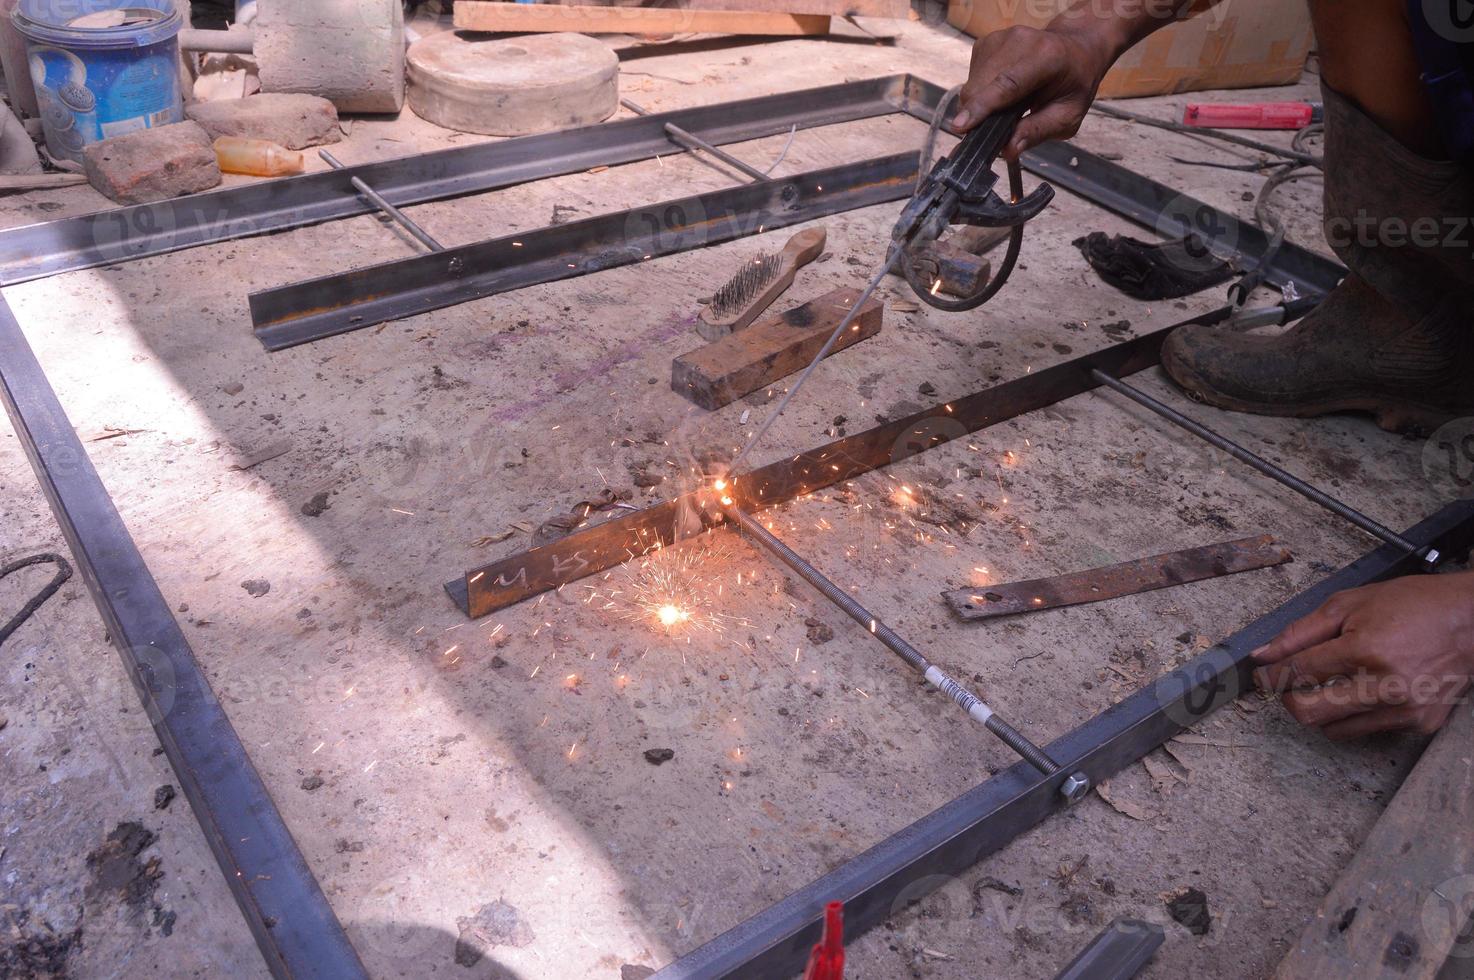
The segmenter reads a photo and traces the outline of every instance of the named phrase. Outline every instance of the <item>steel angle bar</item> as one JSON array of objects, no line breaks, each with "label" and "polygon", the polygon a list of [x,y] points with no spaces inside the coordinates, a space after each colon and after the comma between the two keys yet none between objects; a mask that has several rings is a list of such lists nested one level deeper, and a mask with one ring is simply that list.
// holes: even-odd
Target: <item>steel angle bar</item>
[{"label": "steel angle bar", "polygon": [[271,351],[513,289],[621,266],[906,197],[915,189],[917,154],[897,155],[714,191],[448,249],[254,293],[249,300],[258,339]]},{"label": "steel angle bar", "polygon": [[909,75],[890,76],[648,115],[569,130],[460,147],[291,178],[284,178],[151,204],[120,208],[0,231],[0,286],[202,245],[370,213],[376,210],[349,182],[356,177],[393,205],[402,206],[492,190],[533,180],[648,159],[671,152],[667,123],[698,134],[711,144],[735,143],[815,127],[909,111],[931,90]]},{"label": "steel angle bar", "polygon": [[195,659],[194,655],[9,308],[0,297],[0,396],[110,635],[172,767],[271,973],[282,978],[351,978],[368,976]]},{"label": "steel angle bar", "polygon": [[[1141,336],[1094,352],[777,461],[742,475],[731,492],[738,506],[752,512],[827,487],[978,430],[1098,387],[1089,372],[1097,368],[1123,376],[1157,365],[1162,341],[1178,323]],[[471,571],[444,587],[465,613],[474,618],[614,566],[672,540],[679,514],[704,514],[704,529],[725,521],[710,494],[693,493],[580,530],[544,546],[510,556]],[[1225,319],[1231,310],[1226,307],[1182,322],[1213,323]]]},{"label": "steel angle bar", "polygon": [[[842,900],[847,937],[857,936],[961,874],[1066,805],[1049,779],[1023,761],[967,792],[779,902],[675,961],[655,975],[661,980],[795,976],[802,971],[810,949],[818,941],[825,903]],[[1192,726],[1250,689],[1250,653],[1292,622],[1314,610],[1333,593],[1418,569],[1418,562],[1396,545],[1382,545],[1195,658],[1092,718],[1045,748],[1066,771],[1081,771],[1096,785],[1182,730]],[[1464,551],[1474,539],[1474,501],[1465,500],[1448,505],[1404,534],[1424,547]]]}]

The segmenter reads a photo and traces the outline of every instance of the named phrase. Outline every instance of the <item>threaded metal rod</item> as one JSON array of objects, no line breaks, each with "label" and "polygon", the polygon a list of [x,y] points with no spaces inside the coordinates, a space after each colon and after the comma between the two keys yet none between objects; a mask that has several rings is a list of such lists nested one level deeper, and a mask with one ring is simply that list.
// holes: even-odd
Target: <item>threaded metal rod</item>
[{"label": "threaded metal rod", "polygon": [[1366,515],[1287,472],[1282,468],[1173,409],[1136,388],[1098,369],[1091,369],[1091,377],[1158,415],[1211,444],[1381,540],[1394,545],[1421,559],[1430,567],[1436,564],[1440,556],[1436,549],[1419,546]]},{"label": "threaded metal rod", "polygon": [[[443,246],[416,223],[384,198],[358,177],[350,177],[350,182],[357,192],[367,199],[388,217],[397,223],[433,252],[444,251]],[[319,150],[319,156],[334,169],[341,169],[345,166],[326,150]]]},{"label": "threaded metal rod", "polygon": [[[667,138],[688,150],[699,149],[733,167],[755,181],[764,181],[768,179],[768,175],[703,139],[674,124],[666,122],[663,127]],[[647,115],[650,111],[627,99],[620,99],[621,105],[640,115]]]},{"label": "threaded metal rod", "polygon": [[1042,750],[1001,718],[984,702],[950,677],[886,625],[875,617],[850,595],[826,577],[736,505],[725,505],[726,513],[751,537],[904,660],[1019,755],[1045,775],[1053,775],[1061,768]]}]

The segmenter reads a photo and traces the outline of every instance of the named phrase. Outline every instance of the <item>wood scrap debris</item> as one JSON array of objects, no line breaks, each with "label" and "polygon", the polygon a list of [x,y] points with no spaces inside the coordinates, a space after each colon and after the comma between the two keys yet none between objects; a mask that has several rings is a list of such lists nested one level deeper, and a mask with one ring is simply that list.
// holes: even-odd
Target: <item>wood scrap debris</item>
[{"label": "wood scrap debris", "polygon": [[1096,784],[1095,791],[1099,797],[1118,812],[1132,819],[1149,823],[1157,814],[1153,811],[1131,801],[1118,796],[1111,788],[1111,780],[1106,780]]},{"label": "wood scrap debris", "polygon": [[85,439],[89,442],[99,442],[151,431],[147,429],[131,429],[123,427],[106,426],[89,434]]},{"label": "wood scrap debris", "polygon": [[232,469],[238,471],[246,471],[260,464],[283,455],[290,451],[293,444],[290,438],[283,438],[266,443],[254,451],[243,451],[232,465]]},{"label": "wood scrap debris", "polygon": [[633,494],[629,491],[617,491],[605,486],[594,499],[580,501],[572,506],[568,512],[554,516],[539,526],[533,534],[532,542],[534,547],[540,546],[563,537],[588,523],[592,514],[612,508],[629,499]]}]

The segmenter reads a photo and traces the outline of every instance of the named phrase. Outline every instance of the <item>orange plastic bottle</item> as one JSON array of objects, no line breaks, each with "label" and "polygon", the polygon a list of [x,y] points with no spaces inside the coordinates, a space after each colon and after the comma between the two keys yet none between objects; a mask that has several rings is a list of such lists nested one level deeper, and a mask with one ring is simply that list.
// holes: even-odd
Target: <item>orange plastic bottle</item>
[{"label": "orange plastic bottle", "polygon": [[272,141],[234,137],[220,137],[214,141],[214,148],[220,168],[223,172],[268,177],[302,173],[305,169],[303,153],[289,150]]}]

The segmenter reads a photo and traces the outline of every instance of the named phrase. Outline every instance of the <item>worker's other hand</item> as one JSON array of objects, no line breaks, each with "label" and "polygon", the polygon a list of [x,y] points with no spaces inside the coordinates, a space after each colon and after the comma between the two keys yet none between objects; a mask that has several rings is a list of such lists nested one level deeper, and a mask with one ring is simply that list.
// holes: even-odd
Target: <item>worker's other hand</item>
[{"label": "worker's other hand", "polygon": [[1290,625],[1270,643],[1254,652],[1256,685],[1281,695],[1289,713],[1302,723],[1320,728],[1331,739],[1346,739],[1383,731],[1408,730],[1429,734],[1439,729],[1474,676],[1474,572],[1406,577],[1335,594],[1313,613]]},{"label": "worker's other hand", "polygon": [[969,76],[959,96],[959,109],[951,123],[957,131],[966,131],[994,112],[1020,104],[1029,110],[1004,151],[1005,158],[1016,159],[1025,149],[1051,139],[1068,138],[1076,133],[1113,58],[1106,45],[1086,31],[1015,26],[983,36],[974,43]]}]

